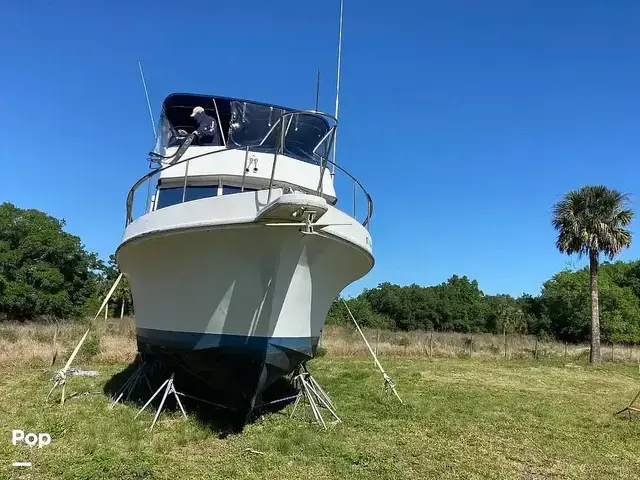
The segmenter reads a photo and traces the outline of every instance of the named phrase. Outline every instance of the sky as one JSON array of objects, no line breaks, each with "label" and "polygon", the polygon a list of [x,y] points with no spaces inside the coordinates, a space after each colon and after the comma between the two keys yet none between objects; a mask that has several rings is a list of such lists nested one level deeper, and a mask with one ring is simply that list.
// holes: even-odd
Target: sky
[{"label": "sky", "polygon": [[[346,296],[383,283],[435,285],[458,273],[477,280],[484,293],[537,294],[543,282],[575,260],[557,252],[550,217],[552,206],[566,191],[597,183],[628,193],[638,214],[640,130],[640,2],[620,0],[613,2],[498,0],[397,1],[345,0],[337,162],[358,178],[373,197],[375,208],[371,228],[376,265],[367,276],[345,289]],[[9,0],[0,5],[0,43],[4,46],[0,79],[0,202],[9,201],[22,208],[37,208],[66,221],[68,231],[81,237],[86,248],[105,258],[116,249],[124,231],[126,194],[135,181],[149,170],[145,157],[154,140],[137,61],[142,63],[156,119],[163,99],[172,92],[204,93],[252,99],[297,108],[314,108],[316,69],[321,71],[320,110],[334,110],[339,0],[116,2]],[[640,238],[618,258],[624,260],[640,258]],[[340,188],[339,207],[351,210],[351,188]]]}]

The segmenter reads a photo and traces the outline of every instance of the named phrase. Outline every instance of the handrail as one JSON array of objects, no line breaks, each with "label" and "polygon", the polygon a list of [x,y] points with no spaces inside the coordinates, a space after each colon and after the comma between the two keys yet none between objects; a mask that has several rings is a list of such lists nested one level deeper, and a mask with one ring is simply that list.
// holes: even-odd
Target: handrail
[{"label": "handrail", "polygon": [[[199,158],[233,150],[245,150],[245,157],[242,187],[244,187],[244,180],[246,172],[248,154],[252,147],[260,147],[279,122],[284,126],[284,118],[297,114],[309,114],[320,113],[313,111],[298,111],[296,112],[287,112],[278,119],[262,141],[257,145],[234,146],[227,145],[225,148],[186,158],[181,158],[176,162],[165,165],[155,169],[142,176],[129,190],[126,201],[126,227],[133,221],[132,212],[134,196],[136,191],[143,183],[162,171],[180,164]],[[318,162],[312,161],[306,162],[320,166],[321,175],[318,187],[315,192],[322,197],[324,173],[328,163],[334,166],[334,173],[336,167],[360,187],[367,200],[367,215],[361,225],[368,227],[373,211],[373,200],[362,184],[349,172],[328,158],[329,153]],[[275,149],[272,169],[269,184],[269,200],[270,200],[274,182],[278,155],[285,152],[285,135],[281,131],[278,144]],[[183,202],[185,201],[188,178],[187,172],[185,169],[185,179],[183,187]],[[328,135],[335,132],[335,124],[323,138],[318,145],[325,141]],[[164,160],[171,160],[175,155],[161,158]],[[354,207],[356,192],[354,189]],[[356,217],[355,206],[353,217]]]},{"label": "handrail", "polygon": [[352,175],[346,170],[331,160],[326,159],[325,161],[332,165],[336,168],[341,171],[354,181],[360,188],[364,194],[366,198],[368,203],[367,210],[367,215],[365,219],[362,223],[363,226],[368,226],[373,213],[373,207],[374,207],[372,198],[361,183]]},{"label": "handrail", "polygon": [[[128,193],[126,202],[127,216],[126,227],[133,221],[131,214],[132,206],[135,192],[139,186],[143,184],[146,180],[167,169],[191,160],[231,150],[235,150],[242,149],[242,147],[229,147],[227,148],[205,153],[195,156],[181,159],[177,162],[160,167],[149,172],[142,177],[133,185]],[[173,157],[165,157],[164,160],[169,159]]]}]

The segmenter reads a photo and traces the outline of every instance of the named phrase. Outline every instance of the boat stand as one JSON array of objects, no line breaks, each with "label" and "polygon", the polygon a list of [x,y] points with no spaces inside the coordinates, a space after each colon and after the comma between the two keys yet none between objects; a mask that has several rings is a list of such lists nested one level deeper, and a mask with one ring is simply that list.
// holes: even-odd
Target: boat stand
[{"label": "boat stand", "polygon": [[631,419],[631,412],[640,412],[640,405],[635,404],[636,400],[640,397],[640,390],[631,401],[628,405],[628,406],[621,410],[615,413],[618,415],[622,413],[627,412],[629,419]]},{"label": "boat stand", "polygon": [[160,392],[164,390],[163,396],[160,404],[157,410],[151,426],[152,431],[157,421],[162,410],[168,394],[173,394],[180,409],[186,421],[187,416],[179,397],[180,393],[175,389],[174,382],[174,374],[171,374],[171,377],[163,382],[163,383],[136,415],[134,418],[137,418],[146,408]]},{"label": "boat stand", "polygon": [[128,401],[131,395],[135,390],[140,382],[144,380],[150,392],[154,392],[153,391],[145,371],[148,367],[147,362],[141,361],[135,371],[127,380],[115,394],[115,398],[109,407],[109,409],[113,409],[115,406],[122,398],[126,394],[124,402]]},{"label": "boat stand", "polygon": [[301,369],[295,377],[293,381],[295,386],[299,389],[290,417],[291,419],[301,401],[306,401],[309,405],[314,416],[316,422],[321,425],[326,430],[327,426],[320,409],[322,406],[329,411],[333,418],[332,424],[336,424],[342,422],[335,411],[335,408],[329,396],[319,384],[307,369],[305,365],[301,365]]},{"label": "boat stand", "polygon": [[[160,392],[164,390],[163,396],[155,415],[151,427],[152,431],[157,421],[164,406],[166,399],[169,394],[173,395],[178,405],[185,420],[188,419],[180,397],[188,398],[199,402],[208,404],[218,408],[229,410],[229,407],[224,405],[213,402],[177,391],[174,384],[174,377],[175,373],[172,373],[169,379],[165,380],[161,385],[139,411],[135,416],[134,419],[138,417],[151,403],[153,400]],[[136,382],[140,382],[142,376],[146,379],[146,377],[143,370],[139,369],[139,376]],[[150,391],[153,391],[149,384],[148,380],[146,381]],[[132,390],[133,390],[133,387],[128,387]]]}]

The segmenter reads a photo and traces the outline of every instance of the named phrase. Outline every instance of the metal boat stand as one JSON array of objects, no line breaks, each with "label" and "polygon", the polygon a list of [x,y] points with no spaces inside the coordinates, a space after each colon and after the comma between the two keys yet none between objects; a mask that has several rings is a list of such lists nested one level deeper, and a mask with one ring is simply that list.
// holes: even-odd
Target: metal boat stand
[{"label": "metal boat stand", "polygon": [[146,408],[160,392],[164,390],[163,397],[154,417],[151,427],[152,431],[162,410],[167,397],[169,393],[173,394],[180,409],[186,421],[187,416],[179,397],[180,393],[175,389],[174,382],[174,374],[171,374],[171,377],[163,382],[163,383],[136,415],[134,418],[137,418]]},{"label": "metal boat stand", "polygon": [[309,405],[314,416],[316,422],[321,425],[326,430],[327,426],[320,409],[322,407],[327,409],[333,418],[332,424],[336,424],[342,422],[335,411],[335,408],[329,396],[310,373],[303,363],[293,380],[294,384],[299,390],[290,417],[291,419],[301,401],[306,401]]},{"label": "metal boat stand", "polygon": [[144,361],[140,361],[135,371],[120,388],[116,393],[112,402],[108,408],[113,409],[118,402],[122,399],[125,394],[124,402],[128,401],[131,395],[135,390],[140,382],[144,380],[150,392],[154,392],[144,371],[150,368],[148,363]]},{"label": "metal boat stand", "polygon": [[135,416],[134,419],[138,417],[151,403],[156,396],[162,391],[164,390],[163,396],[159,406],[154,417],[150,430],[153,430],[156,423],[164,406],[166,399],[169,394],[173,395],[178,405],[185,420],[187,419],[187,415],[180,399],[180,397],[187,398],[214,406],[218,408],[228,409],[228,406],[223,405],[177,391],[174,384],[174,373],[172,373],[169,379],[165,380],[161,385],[139,411]]}]

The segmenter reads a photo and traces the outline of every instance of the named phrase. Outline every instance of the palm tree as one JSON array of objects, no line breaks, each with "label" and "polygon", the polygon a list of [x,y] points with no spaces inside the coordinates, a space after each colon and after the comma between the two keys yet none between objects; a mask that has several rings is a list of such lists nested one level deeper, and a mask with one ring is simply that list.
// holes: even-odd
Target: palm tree
[{"label": "palm tree", "polygon": [[590,362],[595,364],[600,362],[600,334],[597,278],[600,252],[611,260],[625,248],[631,246],[632,234],[626,227],[632,222],[633,212],[628,206],[628,195],[606,187],[599,186],[586,186],[576,191],[570,191],[554,206],[552,223],[558,234],[556,245],[559,250],[570,255],[576,253],[580,256],[588,255],[589,259],[592,312]]}]

